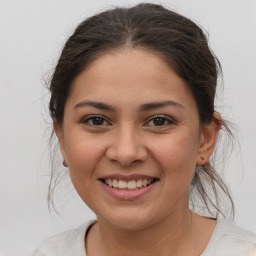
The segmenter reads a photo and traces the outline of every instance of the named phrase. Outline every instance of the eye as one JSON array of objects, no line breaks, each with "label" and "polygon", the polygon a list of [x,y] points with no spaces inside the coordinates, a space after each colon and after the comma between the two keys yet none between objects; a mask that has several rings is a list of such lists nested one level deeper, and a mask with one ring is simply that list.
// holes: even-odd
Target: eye
[{"label": "eye", "polygon": [[156,116],[152,118],[146,123],[146,126],[164,126],[176,123],[171,119],[164,116]]},{"label": "eye", "polygon": [[92,126],[102,126],[109,125],[109,123],[104,117],[100,116],[92,116],[88,117],[82,121],[82,122]]}]

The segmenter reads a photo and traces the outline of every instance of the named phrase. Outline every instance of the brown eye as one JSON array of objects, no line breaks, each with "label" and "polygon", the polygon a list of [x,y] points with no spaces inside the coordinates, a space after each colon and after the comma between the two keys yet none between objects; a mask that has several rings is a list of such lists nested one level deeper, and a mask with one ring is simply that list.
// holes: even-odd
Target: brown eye
[{"label": "brown eye", "polygon": [[169,118],[162,116],[157,116],[149,120],[149,122],[145,125],[150,126],[161,126],[159,127],[169,125],[174,123],[174,121]]},{"label": "brown eye", "polygon": [[166,123],[166,119],[164,118],[159,117],[155,118],[152,120],[154,125],[157,126],[161,126],[165,124]]},{"label": "brown eye", "polygon": [[106,119],[100,116],[92,116],[88,118],[87,118],[82,122],[85,123],[86,123],[93,126],[100,126],[109,125],[109,124],[106,120]]}]

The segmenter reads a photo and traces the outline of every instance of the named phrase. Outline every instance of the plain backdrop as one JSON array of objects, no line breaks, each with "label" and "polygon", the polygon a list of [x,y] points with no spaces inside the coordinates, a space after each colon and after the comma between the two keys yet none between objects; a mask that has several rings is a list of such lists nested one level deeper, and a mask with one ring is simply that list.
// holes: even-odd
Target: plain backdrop
[{"label": "plain backdrop", "polygon": [[[0,250],[7,255],[28,255],[38,243],[51,235],[79,225],[90,219],[94,216],[73,191],[71,186],[65,183],[59,197],[58,209],[60,216],[54,213],[50,214],[47,207],[47,187],[49,182],[50,164],[48,156],[48,140],[50,129],[47,107],[48,94],[44,87],[45,80],[51,71],[65,41],[77,24],[87,17],[95,13],[117,5],[129,6],[142,1],[99,0],[95,1],[83,0],[0,0],[0,168],[1,172],[0,181]],[[210,45],[222,63],[224,74],[224,89],[218,105],[220,112],[240,128],[236,134],[241,146],[235,148],[234,152],[226,166],[225,175],[227,183],[231,189],[236,205],[236,214],[235,223],[256,233],[256,170],[255,166],[256,154],[256,41],[256,0],[213,0],[166,0],[160,2],[188,17],[202,26],[209,32]]]}]

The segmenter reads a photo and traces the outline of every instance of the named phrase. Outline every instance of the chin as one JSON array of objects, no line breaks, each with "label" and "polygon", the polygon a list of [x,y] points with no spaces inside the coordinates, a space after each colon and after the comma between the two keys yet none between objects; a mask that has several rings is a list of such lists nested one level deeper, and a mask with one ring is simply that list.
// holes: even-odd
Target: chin
[{"label": "chin", "polygon": [[149,227],[153,225],[156,221],[153,220],[156,218],[154,218],[151,213],[149,217],[149,214],[144,213],[144,215],[141,211],[138,215],[138,210],[137,210],[133,212],[129,211],[124,212],[121,213],[117,211],[114,215],[113,213],[109,216],[97,216],[99,221],[100,220],[106,222],[113,227],[120,230],[132,231],[136,231],[144,229]]}]

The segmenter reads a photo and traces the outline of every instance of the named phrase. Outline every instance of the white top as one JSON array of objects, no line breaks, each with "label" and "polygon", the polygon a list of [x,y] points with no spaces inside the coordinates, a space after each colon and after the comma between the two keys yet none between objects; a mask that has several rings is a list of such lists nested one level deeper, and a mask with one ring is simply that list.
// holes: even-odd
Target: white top
[{"label": "white top", "polygon": [[[221,220],[218,220],[216,226],[205,250],[201,256],[256,256],[256,236],[252,233],[238,227],[229,222]],[[34,253],[33,256],[86,256],[86,252],[84,240],[86,232],[92,223],[96,221],[92,221],[86,224],[85,224],[78,228],[67,231],[52,237],[48,239],[39,246]]]}]

